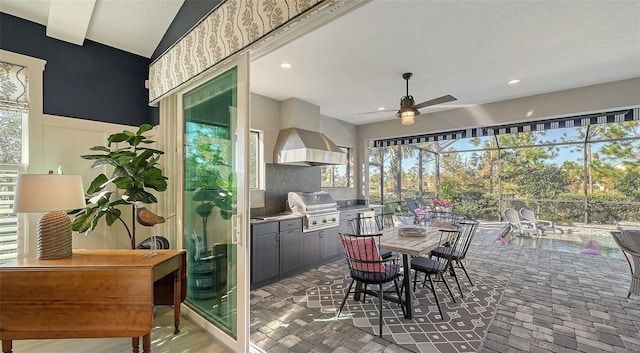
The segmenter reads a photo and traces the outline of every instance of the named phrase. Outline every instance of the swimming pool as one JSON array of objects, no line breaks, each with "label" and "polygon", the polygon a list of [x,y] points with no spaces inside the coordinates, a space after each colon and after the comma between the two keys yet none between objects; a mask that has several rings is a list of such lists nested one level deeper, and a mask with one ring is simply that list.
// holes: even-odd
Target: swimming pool
[{"label": "swimming pool", "polygon": [[615,228],[575,227],[561,227],[565,233],[546,232],[543,236],[538,237],[528,235],[524,236],[514,235],[515,236],[507,235],[505,239],[506,243],[510,245],[575,253],[580,253],[584,250],[589,248],[591,242],[596,250],[603,256],[615,258],[624,258],[623,253],[617,245],[610,234]]}]

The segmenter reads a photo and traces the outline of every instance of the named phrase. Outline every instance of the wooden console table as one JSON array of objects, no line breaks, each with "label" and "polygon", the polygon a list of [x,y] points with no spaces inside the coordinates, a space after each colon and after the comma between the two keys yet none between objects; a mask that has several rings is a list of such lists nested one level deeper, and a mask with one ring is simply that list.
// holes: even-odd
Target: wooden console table
[{"label": "wooden console table", "polygon": [[[12,353],[12,340],[29,339],[91,338],[110,337],[132,337],[132,352],[139,353],[139,338],[143,336],[143,353],[150,353],[150,336],[153,318],[153,304],[173,303],[174,307],[175,333],[179,331],[180,304],[184,299],[186,292],[186,254],[184,250],[157,250],[157,256],[143,257],[147,250],[74,250],[72,257],[55,260],[40,260],[28,258],[0,265],[0,337],[3,353]],[[166,297],[166,284],[169,280],[173,285],[170,302]]]}]

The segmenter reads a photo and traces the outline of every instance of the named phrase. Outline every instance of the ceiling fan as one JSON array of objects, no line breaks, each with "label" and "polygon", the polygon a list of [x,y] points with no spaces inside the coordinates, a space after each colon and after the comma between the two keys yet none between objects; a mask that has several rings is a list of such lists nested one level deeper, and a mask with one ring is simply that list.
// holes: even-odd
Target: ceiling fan
[{"label": "ceiling fan", "polygon": [[[412,73],[404,73],[402,76],[406,83],[406,95],[401,98],[400,107],[395,116],[400,118],[403,125],[412,125],[416,116],[420,115],[419,109],[443,103],[445,103],[457,100],[458,99],[450,95],[446,95],[417,104],[416,105],[413,96],[409,95],[409,80],[412,76]],[[380,110],[375,112],[395,111],[393,110]]]}]

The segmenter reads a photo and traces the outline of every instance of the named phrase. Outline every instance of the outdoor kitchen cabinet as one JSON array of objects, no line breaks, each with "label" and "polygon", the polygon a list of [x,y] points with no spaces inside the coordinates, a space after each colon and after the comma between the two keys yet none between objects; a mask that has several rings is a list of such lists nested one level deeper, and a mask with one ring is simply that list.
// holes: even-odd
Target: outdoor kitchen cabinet
[{"label": "outdoor kitchen cabinet", "polygon": [[303,263],[305,266],[320,262],[322,260],[333,257],[338,254],[339,249],[338,238],[338,227],[333,227],[322,230],[306,232],[302,234],[303,244]]},{"label": "outdoor kitchen cabinet", "polygon": [[253,284],[262,282],[299,269],[302,265],[302,239],[301,235],[302,225],[301,217],[287,220],[268,222],[263,222],[252,224],[251,229],[252,244],[251,257],[251,283]]},{"label": "outdoor kitchen cabinet", "polygon": [[302,239],[301,235],[302,225],[302,218],[298,218],[279,222],[280,224],[280,273],[283,274],[298,269],[302,264],[301,252],[302,246]]},{"label": "outdoor kitchen cabinet", "polygon": [[253,224],[251,228],[252,244],[251,282],[256,283],[278,276],[280,272],[280,266],[279,262],[280,252],[280,244],[278,240],[279,234],[279,222],[270,222],[268,223]]}]

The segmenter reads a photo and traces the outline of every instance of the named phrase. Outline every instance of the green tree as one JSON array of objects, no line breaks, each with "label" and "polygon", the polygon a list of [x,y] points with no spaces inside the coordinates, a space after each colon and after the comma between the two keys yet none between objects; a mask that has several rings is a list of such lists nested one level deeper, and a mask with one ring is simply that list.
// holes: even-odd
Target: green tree
[{"label": "green tree", "polygon": [[14,111],[0,110],[0,163],[11,164],[22,163],[22,114],[18,112]]}]

